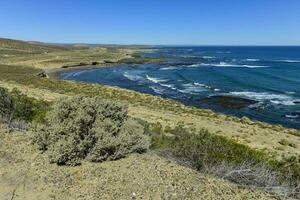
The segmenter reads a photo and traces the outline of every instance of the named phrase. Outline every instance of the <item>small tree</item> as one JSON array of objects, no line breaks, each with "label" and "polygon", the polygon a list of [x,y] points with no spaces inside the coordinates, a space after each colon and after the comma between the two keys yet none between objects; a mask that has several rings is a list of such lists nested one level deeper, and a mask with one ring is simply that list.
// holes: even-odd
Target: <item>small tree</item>
[{"label": "small tree", "polygon": [[33,140],[41,149],[47,151],[51,163],[71,165],[78,165],[82,159],[87,158],[92,161],[98,162],[108,160],[115,160],[124,157],[130,153],[136,152],[141,153],[147,150],[150,144],[149,138],[144,133],[144,128],[136,121],[128,117],[127,112],[127,107],[122,104],[109,101],[103,100],[98,97],[94,97],[76,96],[76,97],[61,99],[54,104],[51,111],[47,112],[45,125],[37,125],[34,129]]}]

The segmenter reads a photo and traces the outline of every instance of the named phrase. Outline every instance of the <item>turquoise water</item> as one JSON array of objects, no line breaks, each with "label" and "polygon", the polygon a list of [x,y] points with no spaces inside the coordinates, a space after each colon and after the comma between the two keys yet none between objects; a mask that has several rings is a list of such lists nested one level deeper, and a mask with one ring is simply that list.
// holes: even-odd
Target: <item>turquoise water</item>
[{"label": "turquoise water", "polygon": [[[71,80],[93,82],[121,87],[174,99],[187,105],[191,105],[202,108],[208,108],[215,111],[237,116],[246,116],[253,119],[300,129],[300,47],[161,47],[145,53],[140,54],[143,56],[162,57],[163,55],[164,59],[160,64],[120,65],[111,68],[75,70],[61,73],[61,78]],[[227,106],[212,97],[225,97],[234,97],[234,101],[229,102],[230,106]],[[253,100],[249,105],[237,106],[231,106],[239,99],[246,100]]]}]

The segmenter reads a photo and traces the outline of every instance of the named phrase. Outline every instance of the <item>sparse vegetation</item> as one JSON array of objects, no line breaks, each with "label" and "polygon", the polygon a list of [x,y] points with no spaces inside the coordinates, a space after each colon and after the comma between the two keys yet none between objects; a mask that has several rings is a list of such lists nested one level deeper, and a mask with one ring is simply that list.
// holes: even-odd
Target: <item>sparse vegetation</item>
[{"label": "sparse vegetation", "polygon": [[191,166],[196,168],[197,170],[224,178],[242,185],[248,185],[266,190],[268,192],[281,196],[287,196],[299,198],[300,194],[299,188],[300,184],[300,162],[295,158],[291,158],[280,161],[275,160],[267,154],[261,151],[254,150],[244,145],[237,143],[222,136],[214,135],[205,130],[204,129],[196,133],[186,129],[179,125],[173,129],[168,128],[167,130],[161,129],[159,125],[155,124],[151,126],[155,130],[152,139],[152,148],[162,150],[165,152],[172,152],[176,159],[182,159],[189,162]]},{"label": "sparse vegetation", "polygon": [[21,130],[25,130],[27,123],[35,122],[42,123],[44,119],[46,112],[49,107],[50,103],[42,100],[37,100],[33,98],[28,97],[15,88],[10,92],[4,88],[0,88],[0,116],[3,122],[8,125],[8,128]]},{"label": "sparse vegetation", "polygon": [[51,163],[71,165],[78,165],[82,159],[86,158],[91,161],[97,162],[120,159],[133,152],[141,153],[146,151],[150,145],[149,138],[144,133],[144,129],[142,125],[127,116],[127,108],[122,104],[109,101],[105,101],[98,97],[93,97],[77,96],[72,98],[62,99],[58,101],[53,105],[52,109],[46,116],[46,123],[38,125],[34,128],[33,142],[38,145],[41,150],[46,150]]},{"label": "sparse vegetation", "polygon": [[14,88],[11,92],[11,94],[13,101],[15,107],[14,118],[28,122],[32,122],[43,123],[46,113],[49,108],[51,103],[47,102],[48,101],[38,100],[34,98],[30,97],[29,97],[21,93],[18,89]]}]

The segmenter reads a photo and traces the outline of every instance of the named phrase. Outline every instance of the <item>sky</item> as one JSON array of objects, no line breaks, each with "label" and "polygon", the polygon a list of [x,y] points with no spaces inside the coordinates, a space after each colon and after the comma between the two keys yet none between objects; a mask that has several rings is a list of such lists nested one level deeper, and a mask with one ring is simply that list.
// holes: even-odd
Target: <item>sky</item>
[{"label": "sky", "polygon": [[19,39],[24,40],[63,43],[91,43],[114,44],[141,44],[184,45],[300,45],[300,0],[0,0],[0,37]]}]

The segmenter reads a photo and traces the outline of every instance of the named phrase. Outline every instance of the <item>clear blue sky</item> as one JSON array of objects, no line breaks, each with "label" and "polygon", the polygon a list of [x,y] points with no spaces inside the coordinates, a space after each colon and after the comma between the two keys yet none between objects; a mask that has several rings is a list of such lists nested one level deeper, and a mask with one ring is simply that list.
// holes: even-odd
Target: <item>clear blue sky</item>
[{"label": "clear blue sky", "polygon": [[69,43],[73,42],[98,43],[141,44],[175,44],[216,45],[300,45],[300,0],[0,0],[0,37],[51,42],[62,42]]}]

